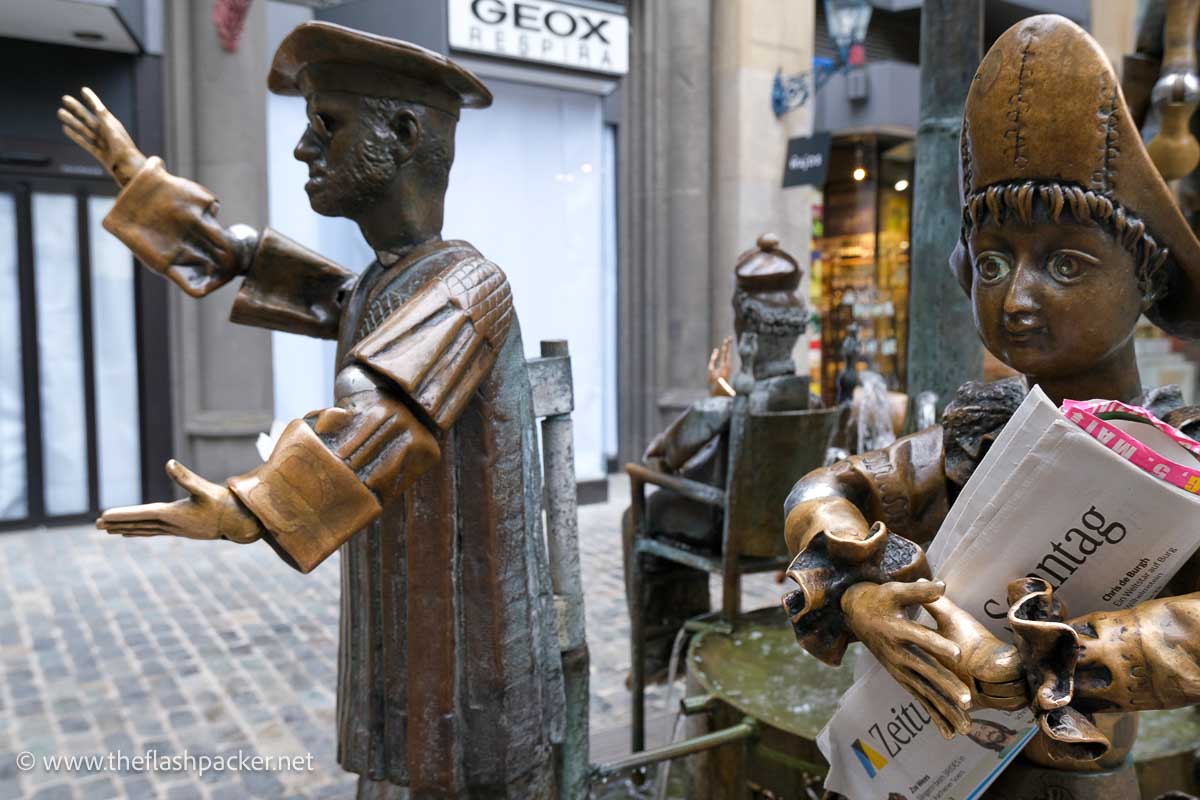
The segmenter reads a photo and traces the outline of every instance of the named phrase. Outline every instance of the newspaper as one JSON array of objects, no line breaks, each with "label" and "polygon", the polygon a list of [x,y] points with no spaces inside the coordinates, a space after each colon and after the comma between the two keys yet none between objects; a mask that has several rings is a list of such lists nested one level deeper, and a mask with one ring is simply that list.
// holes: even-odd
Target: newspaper
[{"label": "newspaper", "polygon": [[[1200,545],[1194,526],[1200,498],[1133,464],[1128,445],[1135,437],[1142,462],[1173,459],[1200,470],[1200,462],[1153,427],[1139,422],[1111,422],[1099,433],[1068,420],[1035,386],[969,480],[927,552],[934,574],[946,582],[946,594],[1002,639],[1008,640],[1006,588],[1010,580],[1028,574],[1048,580],[1072,617],[1101,609],[1125,608],[1156,595]],[[818,737],[818,745],[831,766],[824,787],[856,800],[973,800],[995,780],[1037,730],[1030,711],[973,710],[971,735],[945,741],[922,708],[877,662],[848,691],[832,719]],[[1129,434],[1114,438],[1114,428]]]}]

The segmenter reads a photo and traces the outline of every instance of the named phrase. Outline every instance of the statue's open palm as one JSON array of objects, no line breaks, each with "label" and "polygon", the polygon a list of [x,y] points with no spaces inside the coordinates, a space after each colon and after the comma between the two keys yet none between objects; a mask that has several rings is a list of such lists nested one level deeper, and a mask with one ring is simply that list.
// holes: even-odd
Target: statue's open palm
[{"label": "statue's open palm", "polygon": [[122,124],[105,106],[97,95],[86,87],[81,90],[84,103],[71,96],[62,96],[63,107],[56,113],[63,126],[63,131],[69,138],[95,158],[112,176],[120,186],[125,186],[146,160]]},{"label": "statue's open palm", "polygon": [[256,518],[247,512],[228,488],[205,480],[172,458],[165,469],[172,480],[190,494],[188,498],[170,503],[159,502],[113,509],[104,512],[96,523],[98,528],[114,535],[135,536],[156,536],[165,535],[196,539],[227,539],[241,543],[249,543],[261,537],[263,531]]}]

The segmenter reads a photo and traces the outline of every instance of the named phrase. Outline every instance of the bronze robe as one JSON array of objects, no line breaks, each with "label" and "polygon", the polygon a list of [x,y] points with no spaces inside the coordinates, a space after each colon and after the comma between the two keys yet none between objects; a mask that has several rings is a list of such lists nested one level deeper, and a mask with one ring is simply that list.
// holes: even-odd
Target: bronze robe
[{"label": "bronze robe", "polygon": [[[518,323],[513,315],[493,363],[477,369],[471,359],[484,360],[473,342],[460,346],[461,336],[432,358],[420,387],[410,384],[404,400],[432,423],[441,457],[403,492],[383,502],[382,514],[341,546],[342,588],[338,693],[338,758],[345,770],[412,788],[413,797],[552,797],[552,744],[561,740],[563,695],[541,521],[541,483],[530,388]],[[422,246],[387,268],[377,260],[357,279],[322,260],[297,261],[295,246],[268,230],[230,316],[236,321],[328,337],[336,329],[339,371],[357,362],[397,373],[427,356],[444,312],[416,316],[417,325],[385,336],[395,362],[364,359],[359,345],[429,293],[430,282],[480,273],[475,264],[504,276],[465,242],[438,242]]]},{"label": "bronze robe", "polygon": [[[268,229],[240,259],[249,265],[230,315],[234,322],[339,341],[334,406],[289,423],[267,462],[226,483],[265,529],[264,538],[287,563],[307,573],[340,547],[342,572],[338,696],[339,761],[349,772],[410,788],[412,798],[551,798],[554,790],[553,745],[562,741],[564,693],[541,516],[541,482],[530,385],[510,290],[503,272],[466,242],[431,241],[400,255],[385,253],[359,277]],[[160,159],[152,157],[124,188],[103,224],[158,273],[214,268],[196,221],[215,214],[216,199],[203,187],[165,172]]]}]

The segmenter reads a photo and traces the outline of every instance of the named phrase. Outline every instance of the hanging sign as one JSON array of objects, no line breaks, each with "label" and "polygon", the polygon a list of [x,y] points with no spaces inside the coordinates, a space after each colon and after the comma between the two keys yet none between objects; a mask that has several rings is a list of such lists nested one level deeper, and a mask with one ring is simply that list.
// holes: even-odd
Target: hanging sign
[{"label": "hanging sign", "polygon": [[798,137],[790,139],[788,144],[783,181],[783,188],[797,186],[813,185],[819,187],[825,184],[831,145],[831,135],[827,132],[819,132],[810,137]]},{"label": "hanging sign", "polygon": [[629,46],[629,25],[626,15],[550,0],[448,0],[449,28],[449,46],[455,50],[476,52],[500,57],[615,75],[624,75],[628,70]]}]

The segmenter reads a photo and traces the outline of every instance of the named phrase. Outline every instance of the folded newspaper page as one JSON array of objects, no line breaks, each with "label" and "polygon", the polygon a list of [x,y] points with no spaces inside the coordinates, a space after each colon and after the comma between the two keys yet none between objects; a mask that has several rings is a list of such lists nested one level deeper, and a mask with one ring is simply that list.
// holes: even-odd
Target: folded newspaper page
[{"label": "folded newspaper page", "polygon": [[[1012,580],[1027,574],[1048,580],[1072,617],[1101,609],[1125,608],[1155,596],[1200,545],[1194,524],[1200,499],[1186,482],[1200,473],[1200,462],[1163,429],[1135,421],[1100,421],[1083,409],[1062,412],[1035,386],[967,483],[927,552],[934,574],[946,582],[946,595],[1004,640],[1012,641],[1007,626],[1006,586]],[[973,800],[1002,772],[1036,731],[1032,713],[976,709],[971,733],[946,742],[918,703],[877,662],[846,694],[817,741],[831,767],[824,787],[856,800]],[[1159,461],[1173,466],[1170,479]]]}]

